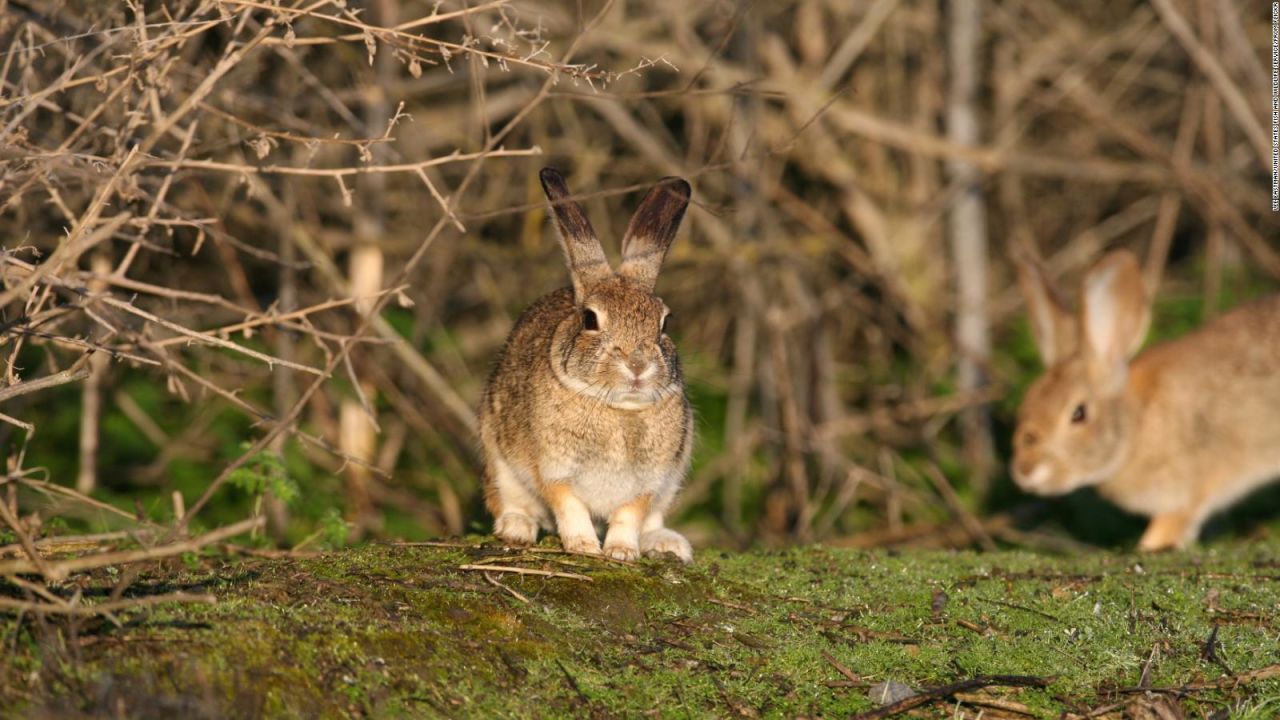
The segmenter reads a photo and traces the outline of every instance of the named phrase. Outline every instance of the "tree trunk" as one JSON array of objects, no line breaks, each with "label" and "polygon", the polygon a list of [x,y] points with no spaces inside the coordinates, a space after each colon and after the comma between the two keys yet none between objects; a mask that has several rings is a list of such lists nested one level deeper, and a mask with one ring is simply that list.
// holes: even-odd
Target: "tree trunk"
[{"label": "tree trunk", "polygon": [[[349,258],[349,286],[356,301],[355,308],[362,315],[371,311],[383,283],[384,257],[379,243],[385,232],[384,204],[385,174],[376,173],[362,175],[357,186],[354,228],[356,241]],[[372,383],[356,379],[368,404],[367,410],[358,398],[348,397],[342,401],[339,415],[340,449],[350,456],[371,463],[377,451],[377,428],[371,412],[376,412],[376,388]],[[391,115],[385,90],[396,71],[396,62],[390,47],[380,45],[374,63],[375,78],[365,86],[364,111],[365,137],[378,137],[384,132]],[[345,469],[349,517],[354,523],[354,531],[359,536],[371,529],[376,520],[369,487],[371,477],[367,467],[349,462]],[[372,24],[384,27],[394,26],[397,21],[396,3],[392,0],[373,0],[369,16]],[[386,145],[380,142],[371,148],[373,165],[386,160]]]},{"label": "tree trunk", "polygon": [[[987,227],[980,172],[972,163],[952,159],[948,164],[951,181],[960,187],[948,217],[957,299],[955,322],[955,341],[957,349],[957,383],[959,392],[974,392],[986,385],[985,368],[990,356],[989,321],[987,315]],[[949,20],[948,43],[950,76],[947,104],[947,133],[950,140],[961,145],[975,146],[980,142],[976,99],[980,78],[981,2],[951,1],[948,5]],[[973,406],[961,416],[965,458],[971,470],[974,487],[981,493],[986,493],[993,464],[993,450],[988,412],[985,406]]]}]

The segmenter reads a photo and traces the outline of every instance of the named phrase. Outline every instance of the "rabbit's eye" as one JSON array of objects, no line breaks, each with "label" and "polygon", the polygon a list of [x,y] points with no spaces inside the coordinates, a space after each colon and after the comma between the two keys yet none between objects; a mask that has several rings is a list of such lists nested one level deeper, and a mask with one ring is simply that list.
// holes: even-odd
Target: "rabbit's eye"
[{"label": "rabbit's eye", "polygon": [[1084,422],[1087,418],[1086,406],[1084,404],[1080,404],[1075,407],[1071,417],[1071,422],[1074,424],[1078,424]]},{"label": "rabbit's eye", "polygon": [[592,331],[599,331],[599,323],[597,315],[592,309],[584,309],[583,314],[583,326],[585,330]]}]

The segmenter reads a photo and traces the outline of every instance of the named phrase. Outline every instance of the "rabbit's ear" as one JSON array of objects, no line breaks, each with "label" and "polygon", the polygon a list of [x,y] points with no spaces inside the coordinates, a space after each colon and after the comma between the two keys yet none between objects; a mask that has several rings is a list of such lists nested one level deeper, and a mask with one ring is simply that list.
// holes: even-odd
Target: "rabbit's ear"
[{"label": "rabbit's ear", "polygon": [[1092,266],[1083,280],[1081,315],[1082,338],[1090,375],[1096,383],[1111,391],[1119,391],[1123,386],[1127,373],[1127,363],[1142,345],[1150,322],[1150,307],[1138,259],[1129,251],[1119,250],[1108,254]]},{"label": "rabbit's ear", "polygon": [[575,296],[579,301],[584,297],[587,288],[612,276],[612,271],[599,241],[583,208],[573,199],[562,175],[554,168],[543,168],[539,175],[543,189],[555,218],[557,227],[572,279]]},{"label": "rabbit's ear", "polygon": [[635,280],[650,290],[654,288],[661,265],[678,229],[691,197],[691,188],[688,182],[678,177],[668,177],[662,179],[648,192],[630,221],[622,242],[622,263],[619,269],[619,275]]},{"label": "rabbit's ear", "polygon": [[1027,254],[1017,253],[1014,257],[1019,287],[1028,307],[1034,339],[1044,364],[1049,367],[1077,350],[1078,336],[1077,321],[1068,308],[1060,293],[1039,264]]}]

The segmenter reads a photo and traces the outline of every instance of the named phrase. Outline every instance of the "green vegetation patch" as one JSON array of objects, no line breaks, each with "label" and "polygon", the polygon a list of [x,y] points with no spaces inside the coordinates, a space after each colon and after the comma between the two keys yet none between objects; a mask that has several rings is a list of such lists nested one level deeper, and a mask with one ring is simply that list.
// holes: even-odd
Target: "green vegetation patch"
[{"label": "green vegetation patch", "polygon": [[[0,623],[8,653],[0,670],[0,705],[35,714],[236,717],[844,717],[877,708],[870,691],[890,681],[919,692],[980,676],[1017,675],[1044,687],[1016,687],[1004,682],[979,692],[952,694],[921,706],[925,716],[1050,717],[1108,707],[1136,714],[1138,705],[1175,704],[1198,717],[1226,710],[1242,717],[1272,717],[1280,705],[1280,543],[1234,544],[1156,557],[1100,553],[1064,558],[1027,553],[863,552],[818,547],[739,554],[703,551],[691,567],[656,560],[630,565],[561,554],[550,544],[517,553],[473,540],[437,546],[371,546],[311,556],[174,562],[143,575],[137,593],[210,592],[220,599],[215,605],[167,605],[75,625],[7,616]],[[94,602],[110,590],[110,573],[81,584],[84,596]],[[0,585],[0,592],[20,598],[19,589]]]}]

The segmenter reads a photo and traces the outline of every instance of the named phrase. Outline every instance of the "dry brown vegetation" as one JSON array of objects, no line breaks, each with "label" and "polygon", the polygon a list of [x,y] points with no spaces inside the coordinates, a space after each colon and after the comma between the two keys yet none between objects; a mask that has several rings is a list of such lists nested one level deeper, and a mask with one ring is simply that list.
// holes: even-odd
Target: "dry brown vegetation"
[{"label": "dry brown vegetation", "polygon": [[[202,0],[118,3],[0,0],[0,232],[3,238],[0,418],[7,465],[0,486],[0,519],[15,543],[0,549],[0,571],[27,594],[4,604],[78,613],[77,604],[18,574],[56,581],[81,570],[186,552],[268,523],[285,538],[289,510],[270,498],[246,521],[201,536],[190,531],[236,471],[268,451],[294,455],[322,476],[342,476],[341,501],[358,533],[380,535],[387,512],[404,513],[427,534],[463,533],[478,516],[473,404],[495,351],[521,307],[566,279],[534,179],[542,164],[565,169],[608,247],[642,190],[661,175],[685,175],[695,186],[695,205],[660,280],[702,415],[703,446],[681,506],[703,540],[847,538],[858,544],[925,536],[940,544],[1024,539],[1005,514],[980,520],[972,509],[1002,461],[980,433],[994,400],[995,448],[1001,447],[1010,394],[1028,372],[1006,257],[1015,246],[1045,258],[1052,271],[1073,274],[1107,246],[1133,246],[1166,296],[1202,297],[1204,313],[1280,275],[1279,227],[1266,188],[1266,3],[1195,0],[984,3],[978,39],[977,145],[948,139],[949,18],[936,3],[913,0],[748,2],[706,0],[393,2]],[[102,418],[111,414],[146,438],[149,465],[106,464]],[[987,258],[984,306],[958,308],[953,247]],[[986,236],[947,235],[951,207],[977,185],[984,197]],[[242,413],[248,443],[228,459],[210,430],[215,413]],[[28,454],[34,438],[55,433],[77,474],[55,475]],[[952,328],[963,313],[992,328],[995,349],[957,346]],[[110,525],[110,532],[54,541],[44,527],[52,517]],[[164,388],[165,403],[148,409],[120,387],[138,377]],[[206,471],[197,493],[180,493],[168,471],[183,460]],[[955,392],[954,365],[962,354],[991,383]],[[963,440],[952,419],[974,409],[978,436]],[[145,509],[118,502],[133,494],[166,500]],[[303,494],[338,490],[318,481]]]}]

